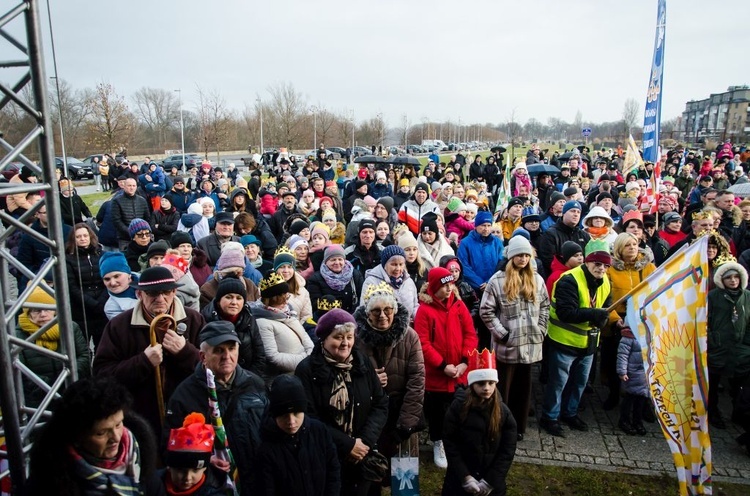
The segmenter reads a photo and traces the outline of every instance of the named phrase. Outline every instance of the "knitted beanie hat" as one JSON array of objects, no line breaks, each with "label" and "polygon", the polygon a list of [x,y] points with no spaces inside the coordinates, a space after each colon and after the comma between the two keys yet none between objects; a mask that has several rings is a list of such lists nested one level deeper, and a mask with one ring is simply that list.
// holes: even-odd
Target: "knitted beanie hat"
[{"label": "knitted beanie hat", "polygon": [[433,267],[428,274],[428,294],[433,295],[444,285],[455,281],[454,277],[448,269],[441,267]]},{"label": "knitted beanie hat", "polygon": [[289,229],[289,233],[293,235],[299,235],[301,231],[305,229],[310,227],[308,223],[303,220],[299,219],[294,221],[293,221]]},{"label": "knitted beanie hat", "polygon": [[283,265],[288,264],[294,267],[296,262],[295,254],[287,247],[282,246],[276,251],[273,262],[274,271]]},{"label": "knitted beanie hat", "polygon": [[592,239],[586,244],[585,251],[585,262],[599,262],[610,266],[612,262],[609,250],[609,246],[606,241],[599,239]]},{"label": "knitted beanie hat", "polygon": [[221,253],[216,265],[216,270],[222,270],[228,268],[234,268],[239,267],[245,269],[245,257],[243,251],[233,250],[228,250]]},{"label": "knitted beanie hat", "polygon": [[287,240],[286,244],[293,253],[295,249],[301,246],[309,246],[309,243],[302,237],[298,235],[293,235]]},{"label": "knitted beanie hat", "polygon": [[133,239],[138,232],[146,230],[151,232],[151,227],[147,221],[143,219],[139,218],[134,218],[130,223],[128,228],[128,232],[131,239]]},{"label": "knitted beanie hat", "polygon": [[322,341],[326,339],[333,331],[336,326],[348,323],[356,324],[354,317],[349,313],[342,309],[334,308],[329,311],[318,320],[315,332],[316,336]]},{"label": "knitted beanie hat", "polygon": [[275,378],[268,393],[269,407],[269,412],[272,417],[276,417],[290,413],[306,412],[307,404],[307,397],[304,388],[300,379],[294,375],[282,374]]},{"label": "knitted beanie hat", "polygon": [[509,241],[506,250],[506,258],[511,259],[515,256],[525,254],[533,257],[533,251],[530,243],[528,239],[523,236],[513,236]]},{"label": "knitted beanie hat", "polygon": [[418,247],[418,243],[414,237],[409,231],[400,236],[397,242],[398,246],[404,249],[412,247]]},{"label": "knitted beanie hat", "polygon": [[191,238],[189,233],[182,231],[176,231],[172,233],[170,239],[170,243],[172,248],[176,248],[183,244],[189,244],[193,245],[193,242]]},{"label": "knitted beanie hat", "polygon": [[466,206],[464,202],[459,199],[460,198],[452,197],[445,208],[452,213],[460,212],[461,211],[466,210]]},{"label": "knitted beanie hat", "polygon": [[563,264],[567,264],[568,260],[578,253],[582,253],[583,249],[576,242],[572,241],[567,241],[562,244],[561,250],[561,260]]},{"label": "knitted beanie hat", "polygon": [[328,227],[321,222],[313,222],[310,227],[311,227],[311,232],[310,239],[313,239],[314,236],[319,234],[324,236],[327,243],[330,239],[330,231]]},{"label": "knitted beanie hat", "polygon": [[390,245],[386,247],[381,251],[381,265],[384,267],[391,258],[395,256],[405,257],[405,253],[403,249],[397,245]]},{"label": "knitted beanie hat", "polygon": [[219,283],[215,297],[215,301],[218,302],[224,296],[228,294],[239,294],[245,301],[246,299],[247,289],[244,282],[237,278],[231,277],[225,277]]},{"label": "knitted beanie hat", "polygon": [[573,200],[569,200],[564,204],[563,209],[563,214],[567,213],[569,210],[573,209],[577,209],[582,212],[582,207],[580,203],[577,201]]},{"label": "knitted beanie hat", "polygon": [[346,259],[345,251],[341,245],[333,244],[335,245],[330,245],[325,248],[324,253],[323,263],[327,262],[331,258],[335,256],[339,256]]},{"label": "knitted beanie hat", "polygon": [[123,253],[119,252],[111,252],[107,251],[102,253],[99,262],[100,275],[102,278],[107,274],[114,272],[119,272],[131,274],[131,270]]},{"label": "knitted beanie hat", "polygon": [[490,212],[486,211],[482,211],[478,212],[475,218],[475,226],[479,226],[486,223],[492,223],[492,215]]},{"label": "knitted beanie hat", "polygon": [[259,239],[255,236],[251,234],[245,234],[247,235],[243,235],[240,239],[240,243],[241,243],[243,247],[245,247],[251,244],[254,244],[260,247],[262,246],[262,245]]},{"label": "knitted beanie hat", "polygon": [[336,221],[337,219],[335,210],[331,209],[327,209],[323,211],[322,219],[324,222],[328,220],[332,220]]}]

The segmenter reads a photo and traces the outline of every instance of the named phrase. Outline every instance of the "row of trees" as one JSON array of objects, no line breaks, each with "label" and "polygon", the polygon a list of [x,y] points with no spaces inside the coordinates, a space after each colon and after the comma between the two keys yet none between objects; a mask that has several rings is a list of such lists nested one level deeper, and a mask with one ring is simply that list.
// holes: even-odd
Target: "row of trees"
[{"label": "row of trees", "polygon": [[[259,99],[241,109],[230,109],[219,90],[198,87],[195,108],[183,108],[185,148],[205,156],[225,150],[259,149],[262,129],[264,147],[285,146],[292,150],[310,149],[321,143],[331,146],[361,146],[419,143],[425,139],[440,139],[446,142],[486,141],[490,142],[552,140],[564,142],[579,142],[582,127],[591,127],[599,139],[619,141],[629,133],[638,134],[639,105],[634,99],[626,102],[621,121],[605,123],[584,122],[579,111],[572,124],[558,118],[549,118],[546,124],[532,118],[521,124],[514,111],[501,123],[470,124],[449,120],[440,122],[403,115],[398,119],[398,126],[388,127],[382,113],[358,122],[351,112],[336,112],[319,105],[312,107],[290,82],[268,88],[267,99]],[[180,108],[182,95],[175,91],[146,87],[139,89],[127,99],[111,84],[103,82],[92,88],[75,88],[61,79],[58,88],[50,86],[51,117],[54,125],[56,154],[62,151],[61,128],[67,155],[80,157],[99,152],[118,152],[126,148],[129,153],[161,155],[167,150],[181,150]],[[30,120],[14,103],[0,109],[0,128],[12,142],[20,140],[32,127]],[[669,132],[670,124],[664,123],[661,128]]]}]

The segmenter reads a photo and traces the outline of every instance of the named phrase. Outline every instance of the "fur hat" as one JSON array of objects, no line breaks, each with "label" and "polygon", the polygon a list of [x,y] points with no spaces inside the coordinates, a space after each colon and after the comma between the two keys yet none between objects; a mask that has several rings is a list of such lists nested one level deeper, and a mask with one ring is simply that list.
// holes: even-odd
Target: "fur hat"
[{"label": "fur hat", "polygon": [[746,288],[748,283],[748,274],[745,268],[735,261],[729,261],[720,265],[715,269],[714,278],[714,282],[717,287],[724,289],[725,287],[723,279],[729,275],[736,273],[740,276],[740,284],[739,288],[742,289]]}]

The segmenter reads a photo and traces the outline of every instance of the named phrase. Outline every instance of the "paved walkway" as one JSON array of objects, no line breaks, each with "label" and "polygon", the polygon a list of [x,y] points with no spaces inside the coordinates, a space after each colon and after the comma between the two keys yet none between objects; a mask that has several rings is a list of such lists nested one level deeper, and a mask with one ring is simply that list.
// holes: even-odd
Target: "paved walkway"
[{"label": "paved walkway", "polygon": [[[585,394],[582,403],[585,409],[578,415],[591,427],[588,432],[572,431],[564,425],[566,438],[554,437],[539,427],[538,420],[541,410],[543,386],[535,381],[534,390],[536,419],[530,418],[524,440],[518,443],[515,460],[524,463],[552,464],[649,475],[669,474],[676,477],[672,456],[667,443],[657,423],[645,424],[648,434],[644,436],[629,436],[617,428],[619,408],[606,412],[602,406],[608,391],[604,386],[597,386],[593,393]],[[728,428],[724,430],[710,429],[714,470],[713,481],[750,484],[750,458],[744,448],[738,445],[735,439],[742,431],[730,421],[731,405],[727,393],[722,393],[721,404]]]}]

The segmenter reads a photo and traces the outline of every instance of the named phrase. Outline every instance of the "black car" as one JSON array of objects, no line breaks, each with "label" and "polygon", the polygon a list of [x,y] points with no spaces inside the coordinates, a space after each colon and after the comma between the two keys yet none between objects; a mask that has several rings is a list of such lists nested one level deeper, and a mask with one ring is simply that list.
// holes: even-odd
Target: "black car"
[{"label": "black car", "polygon": [[[172,155],[166,158],[162,161],[162,165],[165,170],[169,170],[175,166],[181,169],[183,165],[183,154],[178,154],[176,155]],[[200,167],[202,160],[200,156],[196,154],[185,154],[184,161],[186,168],[196,167]]]},{"label": "black car", "polygon": [[57,168],[63,171],[63,175],[67,175],[70,179],[76,180],[89,178],[93,178],[93,173],[91,165],[88,165],[80,160],[71,157],[67,157],[67,173],[65,172],[64,161],[62,157],[55,157],[56,168]]}]

